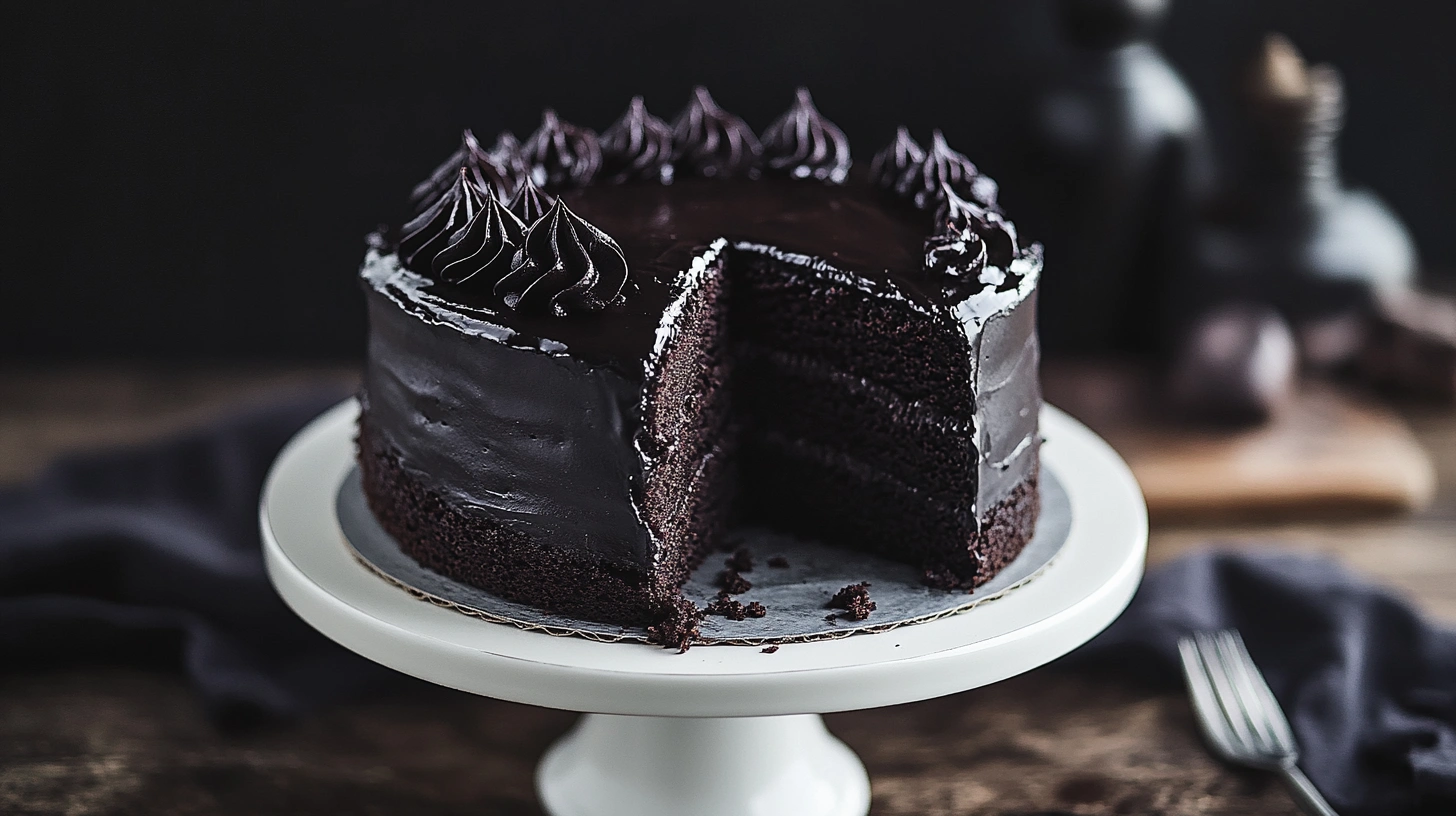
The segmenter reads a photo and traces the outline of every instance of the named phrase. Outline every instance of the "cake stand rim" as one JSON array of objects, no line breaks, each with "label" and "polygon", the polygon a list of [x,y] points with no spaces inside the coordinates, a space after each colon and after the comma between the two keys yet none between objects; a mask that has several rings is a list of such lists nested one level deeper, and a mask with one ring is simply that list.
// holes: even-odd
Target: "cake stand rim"
[{"label": "cake stand rim", "polygon": [[[1087,548],[1061,555],[1040,578],[1006,597],[948,618],[845,639],[785,644],[776,655],[764,655],[758,647],[715,645],[681,655],[639,643],[606,643],[554,636],[470,618],[412,597],[377,577],[349,554],[334,512],[334,493],[353,462],[352,430],[359,407],[351,398],[322,414],[296,435],[275,459],[258,507],[268,574],[285,602],[311,626],[367,658],[434,683],[501,699],[568,710],[627,715],[706,717],[821,713],[911,702],[986,685],[1047,663],[1095,636],[1123,611],[1140,581],[1146,549],[1147,519],[1141,492],[1126,465],[1100,438],[1057,408],[1043,406],[1043,465],[1057,474],[1074,502],[1068,547]],[[1096,577],[1090,581],[1076,572],[1084,568]]]}]

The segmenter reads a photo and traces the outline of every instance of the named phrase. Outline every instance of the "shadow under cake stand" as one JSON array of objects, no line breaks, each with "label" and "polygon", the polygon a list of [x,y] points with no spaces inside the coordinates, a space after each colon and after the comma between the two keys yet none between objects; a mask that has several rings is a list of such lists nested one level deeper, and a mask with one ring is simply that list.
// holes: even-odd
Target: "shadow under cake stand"
[{"label": "shadow under cake stand", "polygon": [[1041,464],[1063,487],[1073,521],[1057,556],[1033,581],[959,614],[882,632],[785,645],[768,655],[758,646],[703,645],[683,654],[635,642],[604,642],[545,634],[482,620],[411,597],[358,562],[343,535],[335,509],[336,494],[353,467],[356,405],[351,399],[310,423],[278,456],[263,491],[260,514],[268,574],[285,602],[308,623],[339,643],[376,662],[434,683],[494,698],[588,714],[549,751],[537,771],[537,786],[545,809],[556,816],[661,816],[690,813],[705,816],[858,816],[868,811],[871,786],[855,753],[827,731],[819,714],[908,703],[988,685],[1043,665],[1084,643],[1112,622],[1128,604],[1142,576],[1147,536],[1146,511],[1139,488],[1122,460],[1092,432],[1054,407],[1043,408]]}]

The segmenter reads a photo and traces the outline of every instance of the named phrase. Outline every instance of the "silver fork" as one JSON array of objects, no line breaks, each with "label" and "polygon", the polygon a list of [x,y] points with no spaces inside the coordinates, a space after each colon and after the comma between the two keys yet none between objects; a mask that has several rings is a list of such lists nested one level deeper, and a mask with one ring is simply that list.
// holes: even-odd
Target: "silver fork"
[{"label": "silver fork", "polygon": [[1218,755],[1228,762],[1278,773],[1283,777],[1302,810],[1313,816],[1338,816],[1297,765],[1298,749],[1287,720],[1236,630],[1212,632],[1201,632],[1181,638],[1178,644],[1184,674],[1200,726],[1209,744]]}]

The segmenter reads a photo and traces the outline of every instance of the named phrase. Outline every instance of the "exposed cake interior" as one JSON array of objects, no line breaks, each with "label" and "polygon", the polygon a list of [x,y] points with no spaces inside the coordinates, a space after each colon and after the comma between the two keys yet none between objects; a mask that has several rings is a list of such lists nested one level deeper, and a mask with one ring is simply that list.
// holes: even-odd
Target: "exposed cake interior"
[{"label": "exposed cake interior", "polygon": [[934,315],[908,299],[871,291],[871,282],[815,270],[809,261],[772,253],[744,252],[734,282],[731,341],[737,361],[734,395],[743,430],[742,459],[745,476],[741,489],[744,519],[928,567],[947,567],[969,581],[976,573],[968,549],[976,533],[976,481],[971,360]]}]

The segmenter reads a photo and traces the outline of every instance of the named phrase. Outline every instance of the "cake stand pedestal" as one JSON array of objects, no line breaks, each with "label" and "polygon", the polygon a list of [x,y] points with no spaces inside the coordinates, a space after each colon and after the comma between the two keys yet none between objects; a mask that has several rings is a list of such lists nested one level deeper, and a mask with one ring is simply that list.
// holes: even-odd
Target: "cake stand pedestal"
[{"label": "cake stand pedestal", "polygon": [[893,705],[974,689],[1027,671],[1067,653],[1102,630],[1126,607],[1141,578],[1146,545],[1146,514],[1141,493],[1123,461],[1095,435],[1053,407],[1044,409],[1042,466],[1057,474],[1071,502],[1072,529],[1056,560],[1040,576],[994,601],[936,621],[834,640],[787,644],[767,655],[759,647],[703,646],[682,654],[638,643],[601,643],[573,637],[557,637],[483,621],[416,599],[373,574],[353,558],[335,516],[335,494],[353,464],[354,403],[350,400],[315,420],[282,451],[264,489],[260,512],[268,573],[278,591],[295,612],[329,637],[370,659],[431,682],[486,696],[588,714],[548,752],[538,771],[537,786],[545,808],[556,816],[770,816],[858,816],[869,810],[869,779],[855,754],[826,730],[818,714]]}]

